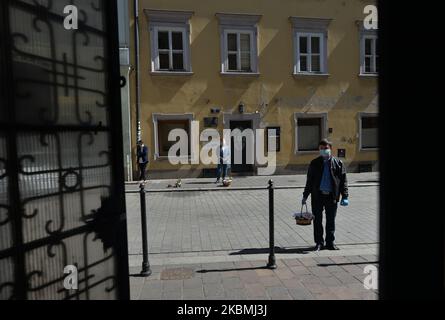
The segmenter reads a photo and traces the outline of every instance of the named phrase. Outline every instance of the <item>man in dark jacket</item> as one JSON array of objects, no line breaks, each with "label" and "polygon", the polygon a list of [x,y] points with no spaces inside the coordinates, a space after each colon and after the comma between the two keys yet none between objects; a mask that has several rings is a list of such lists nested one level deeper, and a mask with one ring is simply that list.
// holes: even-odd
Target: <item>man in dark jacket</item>
[{"label": "man in dark jacket", "polygon": [[139,139],[137,146],[137,159],[139,170],[140,175],[139,176],[139,180],[142,180],[145,184],[146,180],[146,176],[145,174],[146,172],[146,168],[149,161],[148,156],[148,147],[144,145],[143,141]]},{"label": "man in dark jacket", "polygon": [[[349,205],[348,196],[348,187],[345,167],[342,161],[332,156],[332,144],[326,138],[319,142],[319,148],[320,156],[310,162],[307,174],[307,180],[303,195],[302,205],[305,205],[309,195],[311,195],[311,203],[314,216],[314,239],[316,244],[313,250],[318,251],[326,248],[330,250],[338,250],[335,244],[335,219],[337,210],[337,206],[341,196],[341,200],[340,205],[345,206]],[[323,209],[325,210],[326,216],[326,242],[323,238],[323,226],[322,222],[323,218]]]}]

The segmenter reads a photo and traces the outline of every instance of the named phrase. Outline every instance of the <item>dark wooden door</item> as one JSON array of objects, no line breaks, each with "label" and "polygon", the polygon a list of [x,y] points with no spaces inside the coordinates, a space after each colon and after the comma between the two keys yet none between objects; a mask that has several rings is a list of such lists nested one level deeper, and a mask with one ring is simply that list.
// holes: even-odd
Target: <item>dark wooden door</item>
[{"label": "dark wooden door", "polygon": [[[233,136],[231,139],[231,170],[233,173],[244,174],[249,174],[253,172],[253,165],[246,162],[247,157],[246,146],[248,142],[245,137],[242,138],[241,145],[241,149],[236,149],[237,147]],[[252,120],[243,120],[241,121],[235,120],[230,121],[230,130],[238,129],[242,131],[246,129],[252,129]],[[242,163],[238,164],[235,164],[235,152],[242,152]]]}]

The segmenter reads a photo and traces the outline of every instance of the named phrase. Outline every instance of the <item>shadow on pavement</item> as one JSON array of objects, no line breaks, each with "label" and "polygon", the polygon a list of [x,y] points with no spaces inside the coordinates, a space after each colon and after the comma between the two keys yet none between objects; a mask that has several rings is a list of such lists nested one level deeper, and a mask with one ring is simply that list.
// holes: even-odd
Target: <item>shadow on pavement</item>
[{"label": "shadow on pavement", "polygon": [[[313,251],[313,247],[293,248],[292,248],[275,247],[275,253],[289,253],[302,254],[306,254],[312,251]],[[239,251],[230,253],[229,255],[239,255],[260,254],[265,254],[269,253],[269,248],[250,248],[246,249],[243,249]]]},{"label": "shadow on pavement", "polygon": [[223,272],[238,271],[254,270],[265,269],[269,269],[266,265],[265,266],[255,267],[248,267],[238,268],[220,269],[206,269],[198,270],[195,272],[200,273],[219,272]]}]

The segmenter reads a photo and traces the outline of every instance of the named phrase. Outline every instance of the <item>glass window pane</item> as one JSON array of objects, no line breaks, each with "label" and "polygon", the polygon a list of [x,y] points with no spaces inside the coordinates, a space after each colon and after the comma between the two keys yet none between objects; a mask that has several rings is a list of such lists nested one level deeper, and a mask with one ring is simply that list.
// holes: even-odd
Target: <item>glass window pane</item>
[{"label": "glass window pane", "polygon": [[184,69],[183,62],[183,53],[173,53],[173,69],[176,70],[182,70]]},{"label": "glass window pane", "polygon": [[[159,156],[168,156],[168,152],[172,145],[176,143],[175,141],[168,141],[168,136],[171,130],[176,129],[182,129],[189,133],[189,120],[158,120],[158,134]],[[190,148],[189,146],[188,151],[190,155]],[[179,151],[177,155],[179,157]]]},{"label": "glass window pane", "polygon": [[366,129],[370,128],[370,129],[374,128],[378,128],[378,118],[376,117],[363,117],[362,120],[362,128]]},{"label": "glass window pane", "polygon": [[300,70],[298,71],[308,71],[307,64],[307,56],[300,56]]},{"label": "glass window pane", "polygon": [[158,48],[161,49],[169,49],[169,40],[168,31],[159,31],[158,34]]},{"label": "glass window pane", "polygon": [[311,53],[320,53],[320,38],[318,37],[312,37],[311,40]]},{"label": "glass window pane", "polygon": [[169,68],[169,54],[167,53],[159,53],[159,69],[168,70]]},{"label": "glass window pane", "polygon": [[373,128],[375,129],[363,129],[362,132],[362,148],[376,148],[378,147],[378,143],[377,128]]},{"label": "glass window pane", "polygon": [[375,46],[375,50],[376,51],[373,53],[377,55],[379,51],[378,50],[378,39],[375,39],[374,42]]},{"label": "glass window pane", "polygon": [[312,72],[319,72],[321,71],[320,60],[320,56],[318,55],[313,55],[311,58],[311,66]]},{"label": "glass window pane", "polygon": [[379,66],[378,59],[379,61],[378,57],[378,55],[375,59],[375,65],[376,63],[375,67],[375,71],[376,73],[380,70],[378,68]]},{"label": "glass window pane", "polygon": [[362,131],[361,129],[362,137],[361,135],[362,148],[377,148],[378,146],[378,134],[377,136],[378,128],[378,118],[376,117],[363,117],[362,120]]},{"label": "glass window pane", "polygon": [[230,33],[226,36],[228,36],[228,51],[237,51],[237,34]]},{"label": "glass window pane", "polygon": [[250,34],[241,34],[240,37],[240,43],[241,51],[246,52],[250,52]]},{"label": "glass window pane", "polygon": [[241,53],[241,69],[244,71],[251,71],[250,56],[250,52],[244,53],[245,52]]},{"label": "glass window pane", "polygon": [[367,55],[371,55],[372,53],[372,39],[368,38],[366,39],[365,40],[365,54]]},{"label": "glass window pane", "polygon": [[371,58],[369,57],[365,57],[365,72],[372,72],[371,65]]},{"label": "glass window pane", "polygon": [[172,35],[172,46],[174,50],[182,50],[183,48],[183,43],[182,32],[173,32]]},{"label": "glass window pane", "polygon": [[321,139],[321,118],[299,118],[297,124],[298,150],[303,151],[318,150],[318,144]]},{"label": "glass window pane", "polygon": [[237,55],[235,54],[228,54],[228,70],[237,70]]},{"label": "glass window pane", "polygon": [[308,41],[307,37],[300,37],[299,40],[299,49],[300,53],[306,53],[308,52],[307,48],[308,50],[307,41]]}]

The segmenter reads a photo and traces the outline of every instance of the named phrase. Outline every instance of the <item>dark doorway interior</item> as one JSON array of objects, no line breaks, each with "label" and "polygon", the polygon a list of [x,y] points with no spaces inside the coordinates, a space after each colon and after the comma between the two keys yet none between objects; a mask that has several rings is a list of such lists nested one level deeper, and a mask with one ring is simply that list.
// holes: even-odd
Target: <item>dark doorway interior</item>
[{"label": "dark doorway interior", "polygon": [[[240,175],[248,175],[253,173],[253,164],[247,164],[246,157],[246,144],[247,142],[245,137],[243,137],[242,142],[242,164],[235,164],[234,157],[236,151],[235,146],[234,136],[231,139],[231,172]],[[233,130],[238,128],[242,131],[246,129],[252,129],[252,120],[233,121],[233,119],[230,123],[230,129]]]}]

